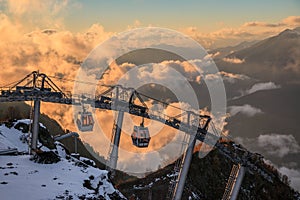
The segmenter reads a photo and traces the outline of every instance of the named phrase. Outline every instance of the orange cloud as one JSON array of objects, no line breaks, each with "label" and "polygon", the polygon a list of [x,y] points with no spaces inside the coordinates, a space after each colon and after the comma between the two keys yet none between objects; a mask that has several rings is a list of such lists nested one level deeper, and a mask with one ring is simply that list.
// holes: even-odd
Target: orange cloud
[{"label": "orange cloud", "polygon": [[[31,72],[37,70],[48,75],[54,76],[58,76],[69,79],[74,79],[80,66],[80,64],[94,47],[111,36],[114,33],[106,32],[102,26],[98,24],[94,24],[87,30],[81,33],[73,33],[66,30],[44,29],[36,29],[28,33],[26,25],[1,13],[0,16],[0,35],[1,39],[0,44],[0,63],[1,67],[0,82],[1,86],[20,79]],[[42,112],[52,117],[60,123],[65,128],[72,130],[75,128],[73,122],[72,110],[70,106],[43,103]],[[54,82],[65,91],[73,91],[73,82],[67,81],[68,82],[54,79]],[[16,11],[19,15],[23,14],[22,7],[18,8],[19,5],[9,5],[12,6],[17,6]],[[38,1],[36,5],[32,5],[33,9],[37,9],[40,3]],[[22,4],[31,3],[28,1],[22,1]]]},{"label": "orange cloud", "polygon": [[17,80],[28,73],[34,70],[39,70],[44,73],[51,75],[54,75],[55,72],[59,72],[69,78],[74,78],[80,63],[96,45],[103,41],[113,34],[109,32],[105,32],[103,27],[97,24],[92,25],[86,32],[74,34],[74,33],[67,31],[61,31],[50,29],[43,30],[37,29],[34,31],[27,34],[25,26],[11,20],[5,14],[0,14],[0,34],[1,38],[0,45],[0,54],[1,58],[0,63],[3,70],[0,76],[0,85],[4,84],[5,77],[9,76],[11,81]]},{"label": "orange cloud", "polygon": [[13,20],[21,23],[26,24],[27,31],[36,27],[41,28],[46,28],[50,27],[59,28],[64,28],[64,20],[63,16],[67,13],[68,9],[72,9],[72,10],[76,9],[76,6],[78,3],[66,0],[58,1],[52,0],[46,1],[30,0],[26,0],[18,2],[13,0],[7,0],[3,5],[5,11],[10,15]]},{"label": "orange cloud", "polygon": [[280,23],[274,23],[276,24],[270,23],[261,22],[257,21],[259,22],[247,22],[242,25],[242,26],[247,27],[272,27],[270,28],[275,27],[281,27],[285,25],[286,24]]},{"label": "orange cloud", "polygon": [[223,58],[223,61],[230,63],[236,64],[240,64],[246,62],[244,61],[246,60],[237,58],[233,57],[235,58]]},{"label": "orange cloud", "polygon": [[291,27],[299,26],[300,24],[300,16],[289,16],[289,17],[282,19],[281,22],[275,23],[269,23],[257,21],[255,22],[247,22],[242,25],[244,27],[266,27],[271,28],[282,27],[293,26]]},{"label": "orange cloud", "polygon": [[[94,24],[87,30],[81,33],[74,33],[63,29],[61,25],[56,26],[55,23],[61,23],[61,21],[55,17],[56,13],[60,12],[64,9],[66,1],[61,4],[55,4],[35,1],[24,1],[17,5],[14,1],[9,1],[10,13],[16,17],[13,19],[4,14],[0,14],[0,35],[1,39],[0,44],[0,63],[2,71],[0,77],[1,85],[7,83],[7,76],[12,81],[18,80],[27,74],[34,70],[38,70],[49,75],[59,76],[65,78],[74,79],[80,64],[92,49],[101,42],[113,35],[113,33],[106,32],[102,26],[98,24]],[[175,144],[156,155],[163,157],[157,160],[157,165],[161,162],[170,159],[174,159],[179,150],[178,146],[182,140],[177,130],[165,126],[154,136],[148,149],[144,150],[138,149],[131,144],[130,134],[132,130],[132,126],[130,126],[125,134],[122,134],[121,147],[130,152],[153,152],[165,146],[174,139]],[[77,130],[74,124],[72,107],[63,105],[44,103],[40,111],[55,119],[65,128],[72,130]],[[145,71],[140,74],[141,79],[146,78],[157,77],[164,79],[168,76],[173,75],[168,73],[171,66],[175,68],[186,75],[197,80],[196,71],[188,62],[170,61],[166,61],[155,65],[160,65],[165,68],[164,71],[154,70],[150,73]],[[19,21],[22,16],[26,15],[25,8],[28,8],[32,13],[45,11],[45,16],[50,15],[53,17],[40,19],[47,25],[52,24],[48,27],[61,27],[58,29],[47,29],[35,28],[28,32],[28,26]],[[113,121],[112,112],[108,111],[95,111],[96,119],[109,140],[112,129]],[[110,81],[118,80],[122,74],[122,70],[134,67],[131,63],[125,63],[120,66],[115,66],[114,63],[109,74],[106,78]],[[97,137],[93,137],[92,144],[101,149],[106,145],[104,152],[108,150],[107,141]],[[54,80],[57,85],[65,90],[73,91],[73,83],[59,80]],[[165,111],[168,115],[173,116],[179,114],[180,111],[168,106]],[[133,122],[138,124],[141,118],[131,117]],[[124,162],[130,160],[126,156],[120,159]],[[177,106],[183,106],[186,110],[188,105],[180,105],[176,103]],[[87,134],[82,136],[83,138],[90,136]],[[215,34],[216,38],[222,35]],[[171,42],[175,38],[169,38]],[[177,84],[176,79],[173,84]],[[148,158],[143,155],[143,159]],[[151,155],[151,159],[155,156]],[[50,11],[47,10],[50,6]]]},{"label": "orange cloud", "polygon": [[235,45],[243,41],[260,40],[273,35],[277,34],[285,29],[290,28],[294,28],[300,25],[300,16],[289,16],[276,23],[272,23],[257,21],[247,22],[236,28],[223,28],[213,32],[207,33],[203,33],[199,31],[196,27],[188,27],[181,30],[183,32],[188,35],[192,37],[202,45],[207,48],[215,48],[232,45]]},{"label": "orange cloud", "polygon": [[287,24],[288,25],[296,26],[300,26],[300,16],[290,16],[288,17],[284,19],[283,18],[283,23]]}]

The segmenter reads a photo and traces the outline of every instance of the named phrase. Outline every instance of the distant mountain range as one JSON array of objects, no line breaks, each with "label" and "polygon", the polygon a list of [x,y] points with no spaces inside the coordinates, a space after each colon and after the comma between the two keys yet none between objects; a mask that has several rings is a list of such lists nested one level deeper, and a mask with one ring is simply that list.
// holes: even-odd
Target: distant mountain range
[{"label": "distant mountain range", "polygon": [[[299,134],[300,130],[299,124],[300,118],[299,114],[300,106],[300,27],[292,30],[288,29],[275,36],[265,39],[250,46],[231,53],[215,60],[220,70],[236,74],[242,74],[248,76],[249,80],[241,80],[235,84],[225,84],[226,92],[228,96],[228,112],[232,115],[226,119],[228,123],[224,129],[227,129],[232,137],[236,138],[248,148],[253,151],[261,153],[279,167],[285,167],[298,173],[300,170],[300,153],[299,148],[300,138]],[[292,180],[292,185],[299,190],[299,176],[294,174],[290,176]],[[241,95],[236,98],[229,98],[239,91]],[[228,61],[242,61],[239,63],[232,63]],[[239,111],[233,114],[232,109],[236,109]],[[274,87],[261,87],[273,84]],[[249,105],[252,110],[247,110]],[[260,88],[259,90],[252,90],[256,88]],[[265,138],[269,139],[261,141]],[[251,111],[253,115],[250,115]],[[248,92],[253,91],[253,93]]]},{"label": "distant mountain range", "polygon": [[214,59],[221,59],[229,55],[230,54],[235,52],[249,47],[255,44],[255,43],[260,42],[255,40],[256,41],[244,41],[238,44],[239,45],[231,46],[230,46],[214,49],[207,52],[212,55]]},{"label": "distant mountain range", "polygon": [[[287,29],[277,35],[255,43],[230,53],[227,55],[220,58],[216,58],[215,62],[216,62],[218,67],[222,70],[234,73],[239,73],[244,74],[257,79],[268,81],[273,81],[281,83],[279,84],[295,83],[299,83],[300,69],[300,27],[292,30],[291,29]],[[234,60],[239,60],[240,62],[233,63]],[[242,46],[238,46],[237,49]],[[220,51],[214,50],[218,52]]]}]

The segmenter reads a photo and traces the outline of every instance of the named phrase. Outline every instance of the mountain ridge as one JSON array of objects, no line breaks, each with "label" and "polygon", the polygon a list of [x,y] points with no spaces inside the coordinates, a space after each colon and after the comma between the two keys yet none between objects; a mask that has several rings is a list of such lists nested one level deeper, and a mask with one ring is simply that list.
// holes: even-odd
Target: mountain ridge
[{"label": "mountain ridge", "polygon": [[[217,59],[215,60],[218,67],[222,70],[228,71],[228,72],[244,74],[248,76],[262,80],[269,81],[271,80],[282,84],[297,83],[299,84],[300,66],[300,52],[299,48],[300,44],[300,39],[299,28],[291,30],[287,29],[277,35],[268,38],[256,43],[251,46],[232,53],[224,57],[226,59]],[[237,63],[231,63],[229,62],[234,59],[237,59],[241,62]]]}]

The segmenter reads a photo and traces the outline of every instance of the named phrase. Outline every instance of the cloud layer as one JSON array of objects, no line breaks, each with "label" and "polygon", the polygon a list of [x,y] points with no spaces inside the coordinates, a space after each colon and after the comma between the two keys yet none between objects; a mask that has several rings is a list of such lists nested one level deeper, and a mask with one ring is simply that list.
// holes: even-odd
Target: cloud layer
[{"label": "cloud layer", "polygon": [[235,28],[223,28],[219,30],[209,33],[203,33],[195,27],[189,27],[182,30],[182,31],[191,36],[205,47],[210,49],[238,44],[242,41],[248,41],[261,40],[272,35],[275,35],[287,28],[294,28],[300,26],[300,16],[290,16],[283,19],[276,23],[271,23],[258,21],[254,21],[246,22],[239,27]]},{"label": "cloud layer", "polygon": [[296,155],[300,154],[300,146],[296,139],[293,135],[289,135],[274,133],[269,134],[262,134],[255,138],[245,138],[239,137],[235,138],[236,142],[240,143],[252,151],[260,153],[267,157],[265,161],[274,166],[278,169],[281,174],[288,176],[292,187],[300,192],[300,169],[296,168],[299,166],[295,162],[289,163],[281,163],[279,167],[272,163],[269,159],[273,157],[278,157],[276,158],[282,159],[287,156]]},{"label": "cloud layer", "polygon": [[236,141],[242,144],[252,150],[262,152],[266,155],[269,155],[281,158],[289,154],[293,154],[300,153],[300,146],[293,135],[288,135],[282,134],[273,133],[269,134],[262,134],[255,138],[242,138],[240,137],[236,138]]},{"label": "cloud layer", "polygon": [[267,154],[280,157],[283,157],[291,153],[299,153],[300,151],[300,147],[295,138],[293,135],[270,134],[269,134],[264,134],[266,135],[261,135],[257,138],[258,146],[262,148],[266,151]]},{"label": "cloud layer", "polygon": [[299,169],[295,169],[286,167],[280,167],[279,170],[280,173],[288,176],[290,181],[291,181],[290,185],[295,189],[299,191],[300,191],[300,171]]},{"label": "cloud layer", "polygon": [[250,89],[246,90],[246,94],[250,94],[254,93],[258,91],[265,90],[277,89],[280,88],[280,85],[276,85],[275,83],[271,82],[267,82],[263,83],[257,83],[253,85]]},{"label": "cloud layer", "polygon": [[257,108],[254,107],[248,104],[244,104],[246,105],[238,106],[232,106],[228,107],[228,109],[230,113],[231,116],[233,116],[239,113],[243,114],[249,117],[253,117],[254,115],[263,113],[261,109]]},{"label": "cloud layer", "polygon": [[247,22],[243,24],[243,27],[261,27],[274,28],[278,27],[293,26],[300,26],[300,16],[290,16],[288,17],[281,20],[283,21],[276,23],[268,23],[259,21]]},{"label": "cloud layer", "polygon": [[243,58],[242,60],[238,58],[223,58],[223,61],[230,63],[236,64],[240,64],[245,62],[245,61]]}]

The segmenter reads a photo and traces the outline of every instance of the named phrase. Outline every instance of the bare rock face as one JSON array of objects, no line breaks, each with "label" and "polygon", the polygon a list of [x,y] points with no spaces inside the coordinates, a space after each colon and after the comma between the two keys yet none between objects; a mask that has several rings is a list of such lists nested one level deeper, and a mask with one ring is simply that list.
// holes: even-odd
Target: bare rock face
[{"label": "bare rock face", "polygon": [[[50,149],[55,149],[56,147],[55,142],[53,138],[49,132],[45,127],[40,124],[39,128],[39,132],[38,139],[40,143],[44,146],[45,146]],[[23,132],[24,133],[28,133],[30,128],[31,130],[32,128],[32,124],[26,123],[21,121],[17,121],[13,126],[14,128]]]},{"label": "bare rock face", "polygon": [[60,161],[60,157],[58,155],[51,151],[46,151],[48,152],[38,152],[30,159],[37,163],[46,164],[51,164],[56,163]]},{"label": "bare rock face", "polygon": [[39,128],[39,132],[38,139],[40,143],[44,146],[45,146],[50,149],[56,149],[56,147],[55,142],[53,138],[50,134],[48,130],[45,128],[40,126]]}]

